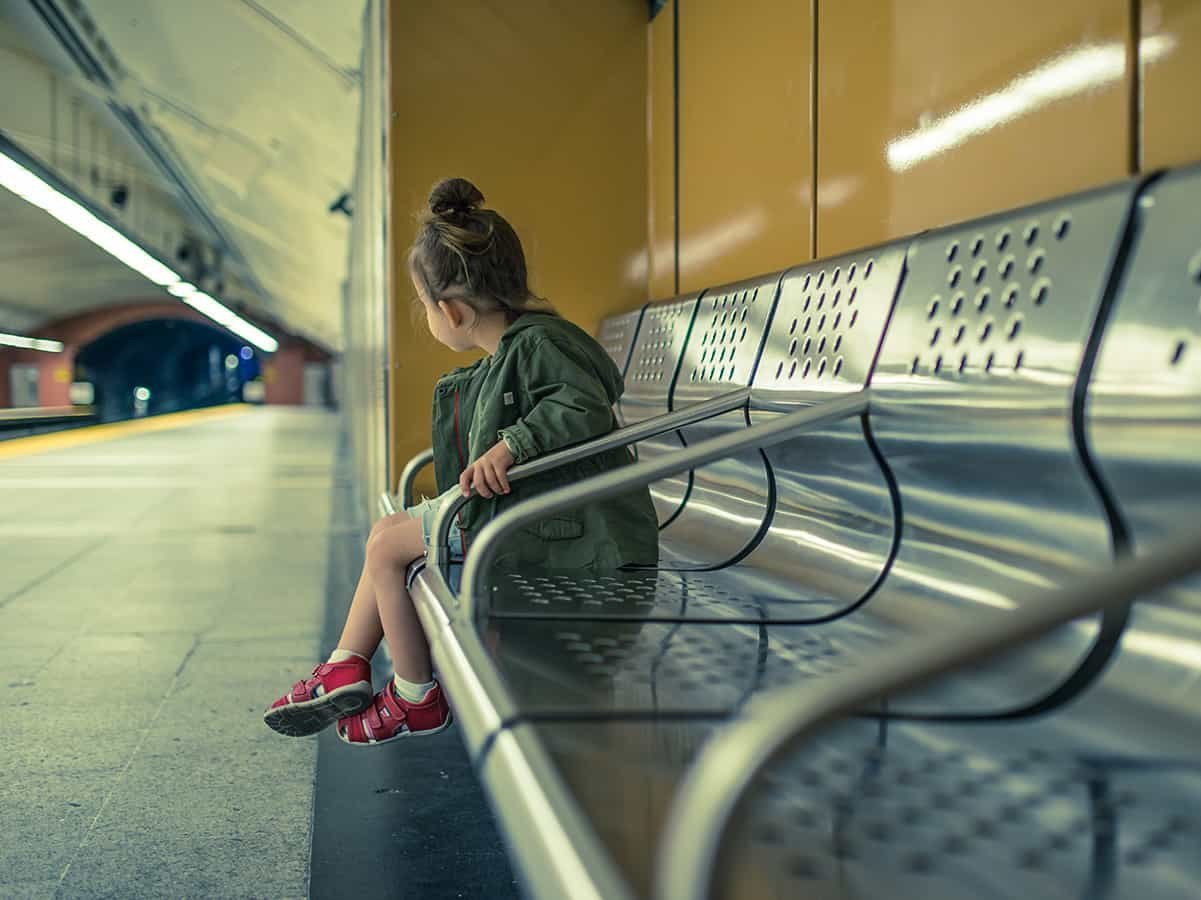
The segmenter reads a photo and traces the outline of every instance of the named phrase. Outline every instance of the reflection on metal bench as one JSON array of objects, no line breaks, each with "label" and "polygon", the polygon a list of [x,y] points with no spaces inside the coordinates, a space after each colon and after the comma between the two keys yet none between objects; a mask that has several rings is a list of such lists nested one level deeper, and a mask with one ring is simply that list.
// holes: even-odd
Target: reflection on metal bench
[{"label": "reflection on metal bench", "polygon": [[[481,532],[461,572],[448,565],[443,541],[457,502],[441,509],[429,565],[414,575],[414,595],[440,671],[531,893],[541,896],[649,896],[656,882],[668,896],[830,894],[1049,894],[1169,895],[1195,887],[1201,855],[1196,704],[1183,688],[1201,676],[1201,578],[1127,604],[1159,569],[1139,562],[1196,523],[1201,487],[1201,169],[1131,182],[920,235],[910,240],[640,310],[627,355],[664,374],[658,400],[636,387],[622,430],[596,444],[658,441],[628,468],[542,495],[499,516]],[[560,508],[656,482],[665,552],[661,570],[588,575],[493,571],[489,560],[506,531]],[[855,695],[813,727],[764,735],[782,710]],[[736,777],[737,814],[698,818],[710,785]],[[979,654],[927,671],[928,649],[970,636]],[[747,767],[722,774],[704,762],[737,733]],[[1079,586],[1108,583],[1118,603],[1080,597]],[[766,313],[743,300],[755,287],[775,295]],[[741,341],[742,310],[763,324]],[[901,686],[888,680],[911,663],[915,674]],[[558,460],[595,450],[588,444],[559,453]],[[1104,836],[1119,818],[1131,835]],[[551,456],[512,471],[556,464]],[[1163,815],[1130,812],[1156,803]]]}]

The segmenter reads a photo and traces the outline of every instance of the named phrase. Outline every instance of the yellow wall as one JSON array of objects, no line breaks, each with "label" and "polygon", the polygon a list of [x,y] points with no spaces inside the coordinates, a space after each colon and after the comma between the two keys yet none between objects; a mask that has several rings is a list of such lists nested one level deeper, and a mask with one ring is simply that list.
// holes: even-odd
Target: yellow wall
[{"label": "yellow wall", "polygon": [[821,4],[819,18],[818,187],[817,244],[819,257],[1121,178],[1129,169],[1130,74],[1127,59],[1130,17],[1128,0],[1013,0],[1000,6],[992,0],[893,0],[841,0]]},{"label": "yellow wall", "polygon": [[[1201,160],[1201,119],[1192,114],[1201,73],[1201,2],[1191,0],[1017,0],[1001,5],[989,0],[673,0],[648,24],[643,0],[564,4],[475,0],[467,4],[392,4],[392,196],[396,259],[400,262],[430,184],[447,174],[469,176],[515,225],[526,244],[536,288],[587,329],[610,312],[765,272],[1123,178],[1132,171]],[[439,373],[462,361],[437,347],[407,316],[409,285],[398,265],[390,384],[393,460],[400,463],[427,441],[429,390]]]},{"label": "yellow wall", "polygon": [[686,292],[781,268],[809,259],[811,247],[810,201],[812,196],[811,105],[812,12],[809,2],[769,0],[681,0],[679,11],[679,144],[680,290]]},{"label": "yellow wall", "polygon": [[599,3],[477,1],[470,4],[392,4],[390,26],[392,90],[391,154],[393,246],[396,273],[389,386],[392,471],[429,443],[432,387],[440,373],[469,361],[438,346],[408,314],[412,290],[402,258],[414,234],[414,215],[424,207],[430,186],[444,176],[464,176],[480,187],[488,203],[513,223],[525,246],[535,291],[551,300],[564,315],[591,331],[606,314],[635,308],[645,297],[647,225],[646,115],[648,34],[645,3],[639,0]]},{"label": "yellow wall", "polygon": [[1149,170],[1165,166],[1201,161],[1201,116],[1197,115],[1198,91],[1201,86],[1201,3],[1196,0],[1143,0],[1141,7],[1141,27],[1140,58],[1142,70],[1142,168]]},{"label": "yellow wall", "polygon": [[648,89],[647,108],[648,130],[648,293],[650,298],[670,297],[676,293],[675,248],[675,170],[675,16],[677,4],[670,0],[649,25],[648,56]]}]

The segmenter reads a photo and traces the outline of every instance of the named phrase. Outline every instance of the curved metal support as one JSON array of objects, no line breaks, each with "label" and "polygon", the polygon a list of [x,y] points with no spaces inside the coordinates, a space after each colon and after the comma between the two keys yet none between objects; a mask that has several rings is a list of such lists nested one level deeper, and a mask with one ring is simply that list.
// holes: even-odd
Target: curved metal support
[{"label": "curved metal support", "polygon": [[[600,453],[620,448],[679,429],[742,407],[749,401],[750,390],[746,388],[728,392],[673,412],[658,416],[615,430],[604,436],[545,455],[511,469],[507,474],[511,483],[535,476]],[[451,524],[461,508],[473,497],[457,496],[446,499],[438,511],[432,528],[429,562],[445,575],[449,557],[448,541]]]},{"label": "curved metal support", "polygon": [[[483,577],[492,568],[502,537],[514,529],[537,521],[555,512],[617,495],[722,458],[747,448],[764,448],[787,440],[801,433],[850,417],[867,413],[869,406],[869,390],[864,390],[783,416],[771,421],[712,439],[651,460],[635,463],[535,497],[502,513],[481,530],[465,562],[460,597],[461,608],[468,619],[477,619],[487,608],[475,605]],[[447,531],[455,510],[463,504],[453,497],[440,510],[438,524],[446,524]]]},{"label": "curved metal support", "polygon": [[690,767],[671,808],[657,865],[656,896],[665,900],[701,900],[706,899],[725,826],[759,769],[844,714],[856,711],[882,695],[907,690],[1041,636],[1049,630],[1095,612],[1119,609],[1134,599],[1201,570],[1201,530],[1182,540],[1143,558],[1122,561],[1113,568],[1068,587],[1031,598],[1013,611],[993,614],[991,622],[978,618],[931,638],[910,641],[897,650],[864,663],[844,676],[806,682],[759,696],[748,704],[743,717],[710,740]]},{"label": "curved metal support", "polygon": [[409,507],[413,505],[412,488],[417,475],[425,466],[432,464],[434,457],[433,447],[424,450],[417,454],[408,461],[402,470],[398,484],[397,496],[401,507]]}]

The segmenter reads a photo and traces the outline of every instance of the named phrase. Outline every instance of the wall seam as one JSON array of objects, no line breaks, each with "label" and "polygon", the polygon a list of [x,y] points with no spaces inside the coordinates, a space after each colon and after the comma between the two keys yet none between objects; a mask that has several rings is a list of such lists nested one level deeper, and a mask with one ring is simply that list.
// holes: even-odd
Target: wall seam
[{"label": "wall seam", "polygon": [[819,0],[811,0],[811,47],[810,70],[810,109],[809,113],[811,152],[810,232],[810,260],[817,260],[818,192],[818,78],[819,74],[818,55],[818,18]]},{"label": "wall seam", "polygon": [[1141,39],[1141,8],[1142,0],[1130,0],[1130,38],[1127,49],[1130,88],[1129,107],[1128,166],[1129,174],[1133,175],[1142,171],[1142,116]]},{"label": "wall seam", "polygon": [[673,207],[673,249],[674,271],[674,294],[680,294],[680,74],[679,9],[681,0],[674,0],[672,5],[673,49]]}]

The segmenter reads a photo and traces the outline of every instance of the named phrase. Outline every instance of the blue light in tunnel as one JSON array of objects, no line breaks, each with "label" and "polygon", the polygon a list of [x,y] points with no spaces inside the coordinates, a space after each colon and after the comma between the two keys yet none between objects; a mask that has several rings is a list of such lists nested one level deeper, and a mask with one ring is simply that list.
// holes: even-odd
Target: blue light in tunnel
[{"label": "blue light in tunnel", "polygon": [[252,359],[254,354],[252,349],[248,346],[243,346],[239,352],[242,359],[248,361]]}]

